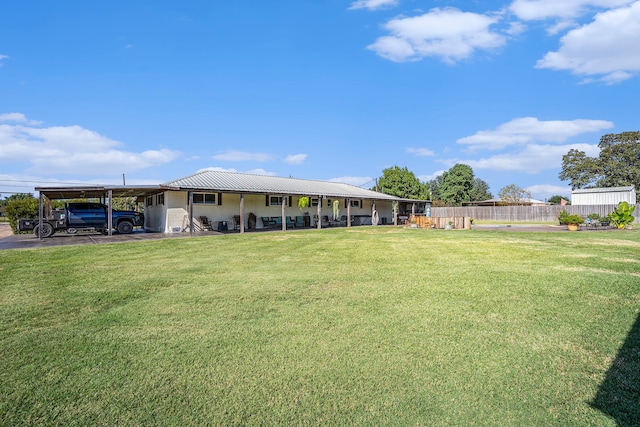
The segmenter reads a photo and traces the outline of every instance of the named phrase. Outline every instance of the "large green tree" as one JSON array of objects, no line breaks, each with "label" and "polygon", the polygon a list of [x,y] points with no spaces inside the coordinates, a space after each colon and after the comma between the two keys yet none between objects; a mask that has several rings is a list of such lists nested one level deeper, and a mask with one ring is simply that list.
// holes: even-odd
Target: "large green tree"
[{"label": "large green tree", "polygon": [[490,192],[488,183],[483,180],[479,178],[474,178],[474,185],[473,190],[471,196],[471,201],[481,201],[486,200],[494,198],[491,192]]},{"label": "large green tree", "polygon": [[434,201],[439,201],[441,200],[440,193],[440,188],[442,187],[443,179],[443,175],[445,174],[441,174],[436,176],[433,180],[429,181],[429,188],[431,192],[431,196]]},{"label": "large green tree", "polygon": [[432,197],[435,205],[458,205],[463,202],[468,201],[475,201],[491,199],[493,196],[489,189],[488,183],[479,178],[475,178],[471,167],[463,164],[457,164],[450,169],[437,176],[429,182]]},{"label": "large green tree", "polygon": [[[599,144],[600,152],[598,157],[588,157],[585,152],[573,149],[563,156],[562,169],[559,176],[562,181],[570,181],[571,188],[608,187],[626,186],[633,185],[636,189],[640,189],[640,131],[615,134],[607,134],[601,137]],[[640,203],[640,192],[638,192],[638,198]]]},{"label": "large green tree", "polygon": [[442,174],[442,181],[439,190],[439,196],[442,201],[449,205],[458,206],[462,203],[472,201],[475,179],[473,171],[470,166],[463,164],[456,164],[450,169]]},{"label": "large green tree", "polygon": [[378,180],[378,189],[384,193],[398,197],[409,199],[428,200],[430,197],[429,187],[427,183],[423,183],[406,167],[401,168],[397,166],[394,166],[383,170],[383,175]]}]

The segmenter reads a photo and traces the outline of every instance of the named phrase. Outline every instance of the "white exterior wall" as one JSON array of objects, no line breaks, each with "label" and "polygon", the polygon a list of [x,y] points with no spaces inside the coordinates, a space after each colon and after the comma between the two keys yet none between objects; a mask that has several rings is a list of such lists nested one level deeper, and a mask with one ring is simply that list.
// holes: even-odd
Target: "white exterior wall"
[{"label": "white exterior wall", "polygon": [[616,205],[621,202],[624,201],[632,205],[636,205],[636,194],[635,190],[627,190],[623,191],[614,191],[592,192],[572,192],[571,203],[573,205]]},{"label": "white exterior wall", "polygon": [[150,196],[152,199],[152,204],[147,206],[147,197],[144,201],[144,229],[148,231],[157,232],[164,232],[164,219],[166,215],[166,193],[165,196],[165,204],[158,204],[158,194]]},{"label": "white exterior wall", "polygon": [[[145,226],[149,231],[164,232],[189,232],[187,191],[166,191],[165,196],[165,205],[159,206],[145,207]],[[199,216],[207,216],[215,231],[220,221],[226,221],[230,230],[233,226],[233,216],[240,214],[240,194],[222,193],[222,204],[194,204],[193,209],[194,224],[199,227]],[[272,217],[283,215],[281,205],[275,206],[266,206],[266,195],[246,194],[244,198],[244,219],[245,229],[248,229],[248,217],[250,213],[256,214],[256,228],[263,228],[261,216]],[[299,196],[292,196],[291,207],[286,202],[285,215],[294,218],[308,213],[311,218],[311,226],[314,227],[313,218],[317,213],[317,206],[309,206],[301,210],[297,207]],[[392,213],[392,203],[388,201],[376,201],[376,207],[380,218],[387,217],[387,223],[391,223]],[[371,215],[373,201],[367,200],[353,199],[360,201],[362,206],[350,208],[350,215]],[[323,199],[321,211],[321,216],[332,217],[333,213],[332,203],[334,199]],[[347,215],[344,197],[340,201],[340,216]],[[219,196],[216,192],[216,203],[218,203]],[[154,205],[156,200],[154,195]],[[274,194],[270,196],[278,196]]]}]

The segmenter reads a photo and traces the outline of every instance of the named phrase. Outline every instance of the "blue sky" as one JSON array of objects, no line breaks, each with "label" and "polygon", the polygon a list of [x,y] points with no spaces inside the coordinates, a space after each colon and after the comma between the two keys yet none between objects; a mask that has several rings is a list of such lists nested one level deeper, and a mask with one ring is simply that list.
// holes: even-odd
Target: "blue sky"
[{"label": "blue sky", "polygon": [[209,168],[343,182],[370,187],[385,167],[406,166],[425,182],[457,163],[470,164],[476,176],[488,182],[494,195],[511,183],[529,190],[538,199],[571,194],[568,185],[558,179],[563,154],[574,147],[596,156],[602,134],[637,130],[640,60],[640,1],[597,0],[427,1],[416,0],[172,1],[37,1],[5,2],[0,8],[0,194],[32,191],[34,186],[62,183],[120,184],[125,173],[127,184],[158,184]]}]

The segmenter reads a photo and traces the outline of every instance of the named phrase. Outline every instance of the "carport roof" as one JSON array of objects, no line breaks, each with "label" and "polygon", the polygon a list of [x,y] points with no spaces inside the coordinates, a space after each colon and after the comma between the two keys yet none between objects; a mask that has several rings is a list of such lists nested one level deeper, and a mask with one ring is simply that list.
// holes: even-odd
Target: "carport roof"
[{"label": "carport roof", "polygon": [[111,190],[113,197],[143,197],[163,191],[158,185],[138,186],[129,186],[123,185],[121,186],[73,186],[51,187],[36,187],[35,190],[50,199],[63,199],[86,198],[99,198],[107,195]]},{"label": "carport roof", "polygon": [[404,199],[343,183],[272,176],[259,175],[220,171],[207,170],[182,178],[162,184],[161,186],[168,189],[242,193],[257,194],[267,194],[355,198],[362,199],[400,201]]}]

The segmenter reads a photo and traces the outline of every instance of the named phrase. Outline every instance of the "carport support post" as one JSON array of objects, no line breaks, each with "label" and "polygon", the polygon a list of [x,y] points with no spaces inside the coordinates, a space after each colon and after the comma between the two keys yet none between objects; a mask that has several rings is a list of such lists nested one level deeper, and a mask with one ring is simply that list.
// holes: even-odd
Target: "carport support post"
[{"label": "carport support post", "polygon": [[321,211],[322,205],[324,201],[324,197],[322,196],[318,196],[317,213],[318,220],[317,223],[317,228],[320,229],[321,229]]},{"label": "carport support post", "polygon": [[190,237],[193,236],[194,227],[193,220],[193,193],[192,191],[188,191],[188,207],[189,227],[189,233]]},{"label": "carport support post", "polygon": [[108,191],[108,214],[107,212],[108,217],[107,224],[108,232],[108,236],[112,236],[113,221],[112,214],[113,213],[112,204],[113,192],[110,188]]},{"label": "carport support post", "polygon": [[351,216],[350,212],[351,204],[351,199],[347,199],[347,227],[351,227]]},{"label": "carport support post", "polygon": [[241,234],[245,232],[244,219],[244,202],[245,200],[244,193],[241,193],[240,196],[240,232]]},{"label": "carport support post", "polygon": [[42,235],[43,219],[43,195],[41,191],[39,194],[39,203],[38,228],[38,239],[41,240],[43,239]]}]

